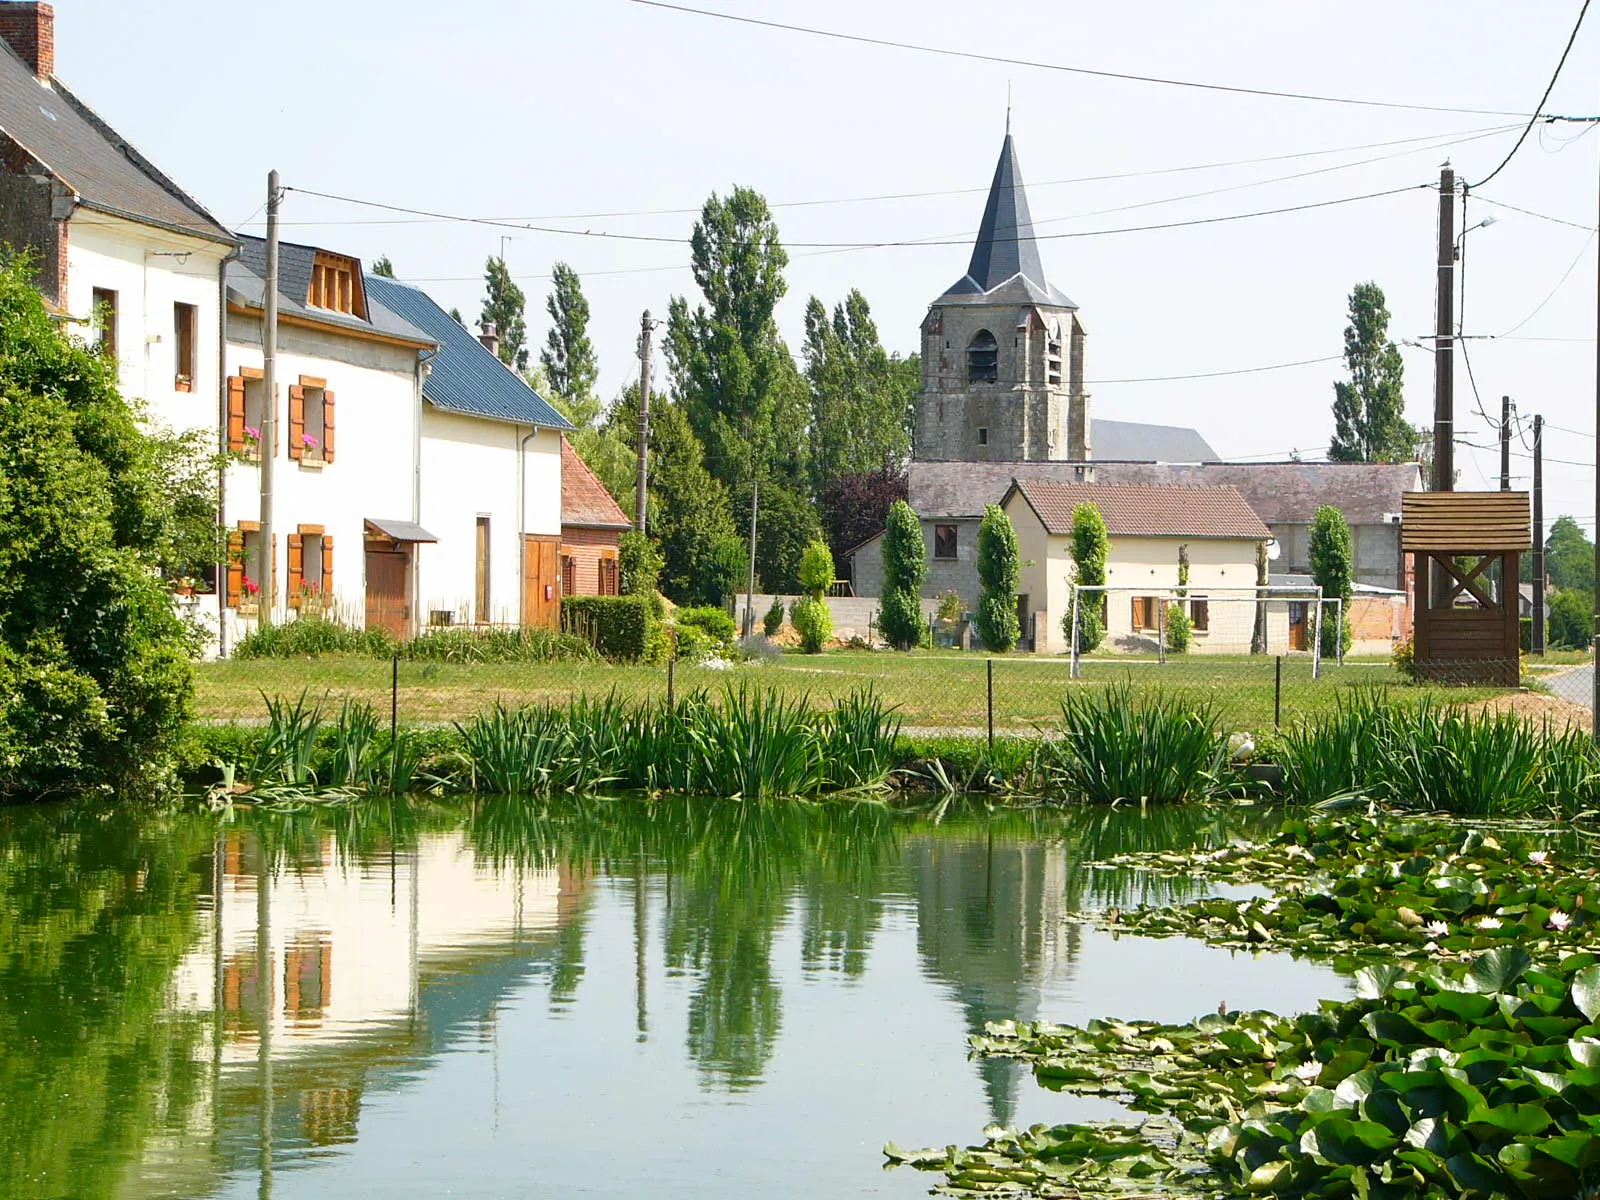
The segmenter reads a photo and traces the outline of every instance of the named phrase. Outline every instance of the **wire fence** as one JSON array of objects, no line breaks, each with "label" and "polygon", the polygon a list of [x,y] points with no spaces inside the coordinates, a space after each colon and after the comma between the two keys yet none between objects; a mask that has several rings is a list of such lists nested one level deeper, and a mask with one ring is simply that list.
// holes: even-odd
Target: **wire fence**
[{"label": "wire fence", "polygon": [[[259,722],[265,715],[264,697],[305,697],[321,705],[329,719],[346,699],[369,704],[381,721],[411,726],[441,726],[469,718],[497,704],[512,706],[614,695],[626,701],[664,701],[703,691],[716,698],[729,689],[757,689],[823,707],[866,688],[893,706],[904,727],[913,733],[979,736],[1034,735],[1059,720],[1063,699],[1076,690],[1120,686],[1177,693],[1211,705],[1229,730],[1266,731],[1332,710],[1357,689],[1380,690],[1398,701],[1476,702],[1519,690],[1487,679],[1480,663],[1416,683],[1385,657],[1315,661],[1309,652],[1266,654],[1121,654],[1070,656],[988,656],[960,651],[860,652],[817,655],[758,653],[747,660],[624,665],[597,662],[467,663],[345,659],[232,661],[207,664],[199,671],[197,697],[200,716],[209,721]],[[1542,690],[1587,706],[1593,667],[1578,665],[1530,676]]]}]

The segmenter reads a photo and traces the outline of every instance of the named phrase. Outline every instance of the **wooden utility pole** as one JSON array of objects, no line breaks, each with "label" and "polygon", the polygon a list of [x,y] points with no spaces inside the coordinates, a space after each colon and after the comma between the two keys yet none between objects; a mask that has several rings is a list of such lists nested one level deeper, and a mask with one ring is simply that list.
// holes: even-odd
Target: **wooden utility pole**
[{"label": "wooden utility pole", "polygon": [[258,620],[263,626],[272,622],[275,581],[275,564],[273,524],[273,464],[276,442],[276,401],[275,362],[277,347],[279,257],[278,222],[281,191],[278,171],[272,170],[268,178],[266,251],[262,335],[263,359],[263,401],[259,448],[259,473],[260,491],[259,528],[261,572]]},{"label": "wooden utility pole", "polygon": [[1455,253],[1454,209],[1455,175],[1448,163],[1441,169],[1439,189],[1438,245],[1436,295],[1435,389],[1433,491],[1453,491],[1454,474],[1453,457],[1453,391],[1454,257]]},{"label": "wooden utility pole", "polygon": [[1532,500],[1533,541],[1532,556],[1532,618],[1530,648],[1533,654],[1544,655],[1546,648],[1546,624],[1544,618],[1546,567],[1543,521],[1542,415],[1535,415],[1533,422],[1533,467]]},{"label": "wooden utility pole", "polygon": [[1509,395],[1503,395],[1502,402],[1500,433],[1500,491],[1511,491],[1510,472],[1511,402]]},{"label": "wooden utility pole", "polygon": [[640,377],[639,384],[640,404],[637,453],[637,473],[634,530],[642,535],[646,529],[649,437],[649,414],[653,323],[649,310],[644,310],[639,341]]}]

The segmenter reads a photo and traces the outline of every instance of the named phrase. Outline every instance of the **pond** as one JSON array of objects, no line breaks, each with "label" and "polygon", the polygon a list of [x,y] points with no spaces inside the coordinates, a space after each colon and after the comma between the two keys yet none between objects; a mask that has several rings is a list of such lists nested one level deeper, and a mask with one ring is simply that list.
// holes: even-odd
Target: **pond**
[{"label": "pond", "polygon": [[881,1144],[969,1143],[986,1124],[1113,1117],[1114,1105],[1043,1091],[1020,1063],[967,1060],[964,1039],[991,1020],[1040,1016],[1079,1023],[1099,1014],[1181,1021],[1219,1007],[1296,1011],[1350,990],[1328,967],[1277,957],[1106,934],[1068,919],[1078,908],[1185,900],[1198,886],[1086,864],[1126,850],[1217,846],[1270,831],[1274,815],[1253,809],[900,813],[884,807],[685,801],[371,802],[298,811],[141,815],[92,806],[0,811],[0,1195],[11,1197],[727,1196],[923,1196],[932,1180],[911,1170],[882,1171]]}]

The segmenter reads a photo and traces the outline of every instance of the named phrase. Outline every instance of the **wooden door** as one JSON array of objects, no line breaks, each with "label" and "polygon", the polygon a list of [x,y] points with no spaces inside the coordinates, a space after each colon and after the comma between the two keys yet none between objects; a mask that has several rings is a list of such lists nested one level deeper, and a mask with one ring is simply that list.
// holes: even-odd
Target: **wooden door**
[{"label": "wooden door", "polygon": [[409,635],[410,616],[408,594],[408,554],[403,550],[381,550],[367,549],[365,557],[366,595],[365,623],[367,628],[384,628],[399,639]]},{"label": "wooden door", "polygon": [[1289,649],[1294,650],[1307,650],[1309,646],[1309,602],[1291,601],[1288,606],[1289,610]]},{"label": "wooden door", "polygon": [[528,626],[541,626],[553,629],[558,627],[560,615],[560,595],[559,538],[552,536],[524,535],[523,573],[524,577],[522,624]]}]

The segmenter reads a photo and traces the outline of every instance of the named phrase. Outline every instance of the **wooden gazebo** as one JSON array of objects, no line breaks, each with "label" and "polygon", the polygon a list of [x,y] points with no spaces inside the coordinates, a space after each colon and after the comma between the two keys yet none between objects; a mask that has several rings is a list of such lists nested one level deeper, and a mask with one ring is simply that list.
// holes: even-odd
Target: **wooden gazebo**
[{"label": "wooden gazebo", "polygon": [[1452,682],[1515,686],[1519,683],[1518,554],[1531,548],[1530,503],[1526,491],[1406,493],[1402,502],[1401,551],[1414,555],[1414,664],[1418,677]]}]

